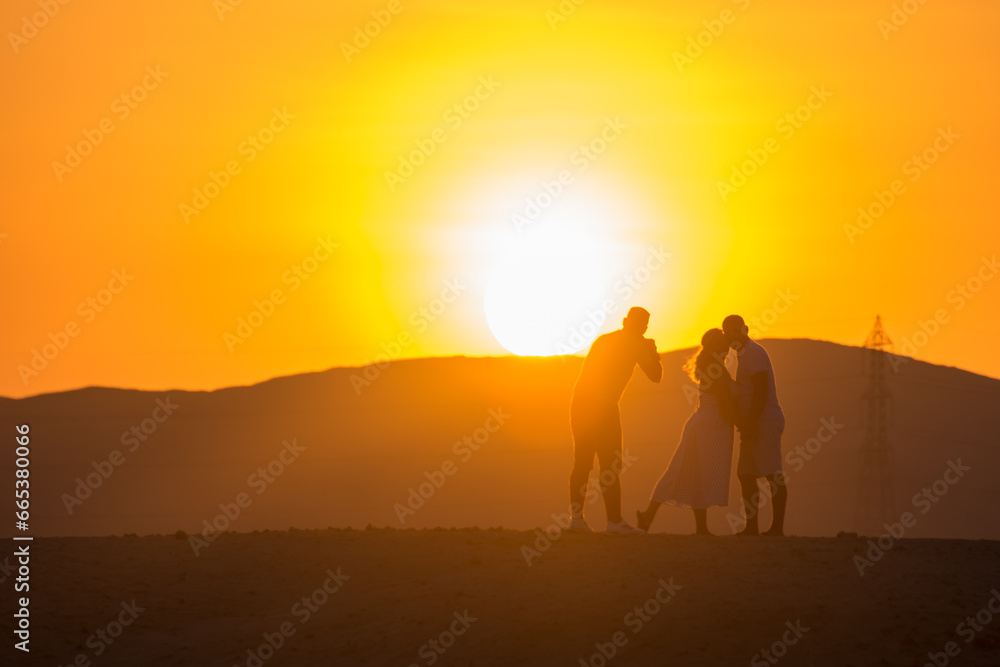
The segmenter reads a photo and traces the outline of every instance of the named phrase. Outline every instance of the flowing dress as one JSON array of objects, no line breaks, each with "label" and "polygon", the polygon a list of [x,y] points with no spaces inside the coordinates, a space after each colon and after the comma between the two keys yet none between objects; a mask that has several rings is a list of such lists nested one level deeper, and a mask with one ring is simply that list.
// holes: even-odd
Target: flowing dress
[{"label": "flowing dress", "polygon": [[685,423],[679,444],[667,468],[655,486],[651,497],[653,501],[678,507],[702,509],[714,506],[728,506],[733,447],[734,429],[732,420],[734,384],[727,373],[724,378],[714,383],[711,391],[700,390],[698,407]]}]

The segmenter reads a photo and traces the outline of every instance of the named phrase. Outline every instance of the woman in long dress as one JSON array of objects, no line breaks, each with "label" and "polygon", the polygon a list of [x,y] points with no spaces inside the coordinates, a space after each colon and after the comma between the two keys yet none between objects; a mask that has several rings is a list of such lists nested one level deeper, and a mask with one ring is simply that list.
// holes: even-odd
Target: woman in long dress
[{"label": "woman in long dress", "polygon": [[693,380],[699,383],[699,402],[696,410],[685,423],[679,445],[665,471],[654,488],[649,505],[645,511],[637,511],[637,524],[640,529],[648,531],[661,504],[693,509],[696,525],[696,534],[710,535],[707,526],[707,507],[728,505],[735,416],[734,383],[723,362],[730,351],[728,343],[721,329],[709,329],[702,338],[700,351],[687,362],[686,369]]}]

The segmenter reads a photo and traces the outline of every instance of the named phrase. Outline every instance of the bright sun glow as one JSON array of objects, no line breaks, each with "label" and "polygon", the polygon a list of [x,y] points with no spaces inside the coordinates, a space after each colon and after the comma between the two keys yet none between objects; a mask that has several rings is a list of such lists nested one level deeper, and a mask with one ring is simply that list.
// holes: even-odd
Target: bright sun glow
[{"label": "bright sun glow", "polygon": [[587,348],[598,334],[606,316],[603,306],[608,296],[609,279],[616,268],[616,250],[608,235],[603,233],[602,207],[580,200],[562,202],[558,209],[548,212],[520,234],[513,247],[508,248],[489,280],[485,296],[485,314],[492,333],[507,350],[518,355],[544,356],[560,354],[572,354]]}]

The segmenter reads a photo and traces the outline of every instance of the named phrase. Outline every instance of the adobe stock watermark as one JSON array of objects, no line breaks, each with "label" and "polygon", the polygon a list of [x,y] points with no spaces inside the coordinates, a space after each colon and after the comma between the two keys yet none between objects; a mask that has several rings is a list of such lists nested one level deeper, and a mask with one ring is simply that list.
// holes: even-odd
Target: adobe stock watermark
[{"label": "adobe stock watermark", "polygon": [[373,40],[380,36],[383,30],[405,9],[400,0],[390,0],[384,8],[370,11],[372,19],[362,25],[354,27],[354,35],[351,42],[341,41],[339,46],[346,60],[349,64],[354,57],[358,55],[371,44]]},{"label": "adobe stock watermark", "polygon": [[[667,580],[660,578],[657,582],[659,586],[651,597],[625,614],[623,618],[623,624],[634,636],[642,631],[663,609],[677,594],[684,587],[674,583],[672,577]],[[608,642],[595,642],[595,650],[589,657],[579,659],[579,667],[604,667],[629,643],[630,637],[624,630],[618,630],[612,634]]]},{"label": "adobe stock watermark", "polygon": [[277,135],[284,131],[296,116],[288,112],[286,106],[279,110],[275,107],[268,122],[253,134],[248,135],[236,148],[237,155],[244,157],[242,163],[237,159],[231,159],[218,171],[210,170],[207,179],[203,184],[192,189],[193,196],[190,202],[181,202],[178,206],[180,214],[185,223],[189,224],[192,217],[199,215],[230,185],[234,177],[242,173],[243,166],[252,162],[274,141]]},{"label": "adobe stock watermark", "polygon": [[[99,658],[124,634],[125,630],[133,624],[145,610],[133,599],[131,602],[122,602],[120,611],[114,619],[88,636],[84,643],[86,647],[90,649],[94,658]],[[79,667],[87,667],[92,664],[89,652],[80,652],[67,664]]]},{"label": "adobe stock watermark", "polygon": [[560,23],[564,23],[576,12],[578,7],[582,6],[587,0],[561,0],[555,10],[550,9],[545,11],[545,17],[554,32]]},{"label": "adobe stock watermark", "polygon": [[[66,145],[66,152],[64,162],[52,161],[52,167],[58,182],[63,182],[65,175],[71,173],[83,163],[83,159],[92,154],[95,148],[103,142],[105,138],[117,129],[112,116],[106,116],[98,122],[96,127],[92,129],[85,128],[81,131],[83,138],[73,145]],[[110,111],[119,122],[124,121],[148,96],[154,90],[169,76],[169,72],[163,72],[158,64],[154,69],[151,65],[145,68],[146,74],[138,84],[115,99],[110,106]]]},{"label": "adobe stock watermark", "polygon": [[597,335],[608,316],[612,314],[624,303],[628,303],[637,292],[652,279],[653,275],[661,269],[672,255],[664,251],[663,246],[656,248],[649,246],[644,261],[629,272],[622,275],[614,284],[613,289],[614,297],[605,300],[600,306],[585,313],[579,324],[571,326],[565,339],[556,342],[554,346],[557,354],[572,354],[586,345],[586,341]]},{"label": "adobe stock watermark", "polygon": [[[426,665],[432,665],[446,653],[448,649],[455,645],[457,638],[465,634],[477,619],[471,615],[468,609],[461,612],[453,612],[453,619],[448,628],[440,633],[437,637],[427,641],[417,651],[418,657],[423,659]],[[420,663],[414,662],[408,667],[420,667]]]},{"label": "adobe stock watermark", "polygon": [[[248,492],[239,492],[231,502],[225,501],[218,505],[220,512],[211,518],[211,522],[207,519],[202,521],[203,529],[200,534],[188,536],[188,542],[195,556],[208,547],[242,515],[243,511],[252,506],[253,498]],[[259,496],[265,492],[305,450],[306,446],[299,446],[294,437],[291,442],[283,441],[283,446],[276,457],[249,475],[246,481],[247,486]]]},{"label": "adobe stock watermark", "polygon": [[751,658],[750,663],[752,667],[767,667],[775,664],[788,653],[789,648],[797,644],[811,628],[803,626],[801,620],[797,619],[794,624],[790,621],[786,621],[785,626],[787,628],[779,639],[772,643],[770,647],[761,650]]},{"label": "adobe stock watermark", "polygon": [[[328,568],[325,573],[327,575],[322,584],[293,604],[288,614],[298,621],[300,627],[306,625],[330,600],[332,596],[339,592],[350,576],[342,573],[339,566],[335,572]],[[260,667],[274,656],[297,631],[295,624],[290,620],[285,620],[272,632],[265,631],[261,636],[264,641],[255,647],[246,649],[246,658],[241,663],[246,667]]]},{"label": "adobe stock watermark", "polygon": [[[448,130],[444,127],[436,127],[425,137],[414,140],[415,149],[398,155],[398,166],[396,171],[386,170],[384,176],[390,191],[393,192],[415,173],[416,169],[423,165],[430,156],[435,153],[439,145],[445,143],[449,137]],[[472,93],[450,107],[443,115],[443,120],[451,131],[457,131],[485,101],[489,99],[502,84],[494,80],[492,75],[478,77],[478,84]]]},{"label": "adobe stock watermark", "polygon": [[[227,331],[223,333],[223,340],[230,353],[235,352],[238,345],[245,343],[264,323],[274,315],[278,307],[286,303],[288,295],[282,288],[274,288],[261,300],[254,300],[252,310],[245,316],[238,317],[234,334]],[[288,286],[288,294],[294,293],[328,261],[340,244],[331,241],[331,234],[325,238],[317,237],[317,243],[310,254],[294,264],[281,275],[282,283]]]},{"label": "adobe stock watermark", "polygon": [[[565,531],[571,524],[573,515],[569,512],[559,514],[555,513],[550,514],[553,522],[544,528],[534,529],[535,540],[529,545],[521,545],[520,551],[526,563],[529,567],[533,566],[533,561],[549,550],[555,542],[563,536]],[[638,457],[632,456],[627,447],[616,458],[609,469],[601,470],[596,479],[596,485],[589,477],[585,489],[581,489],[584,493],[584,506],[594,504],[614,481],[614,476],[620,476],[637,461]]]},{"label": "adobe stock watermark", "polygon": [[400,358],[406,349],[415,342],[415,336],[424,333],[460,296],[469,287],[458,279],[449,279],[444,281],[444,285],[438,296],[425,305],[411,312],[408,321],[414,333],[407,329],[401,330],[393,340],[380,343],[381,351],[370,361],[366,361],[362,369],[350,376],[350,381],[356,395],[360,395],[363,389],[369,387],[389,365],[391,361]]},{"label": "adobe stock watermark", "polygon": [[[679,73],[683,74],[685,68],[691,65],[721,36],[728,26],[734,24],[739,15],[728,8],[721,11],[718,18],[703,20],[702,25],[706,28],[691,36],[686,39],[687,44],[683,51],[674,51],[672,56]],[[733,4],[737,5],[741,11],[745,11],[751,4],[751,0],[731,0]]]},{"label": "adobe stock watermark", "polygon": [[9,31],[7,37],[15,54],[19,54],[21,47],[37,36],[39,31],[48,25],[49,21],[59,13],[62,7],[68,4],[71,0],[37,0],[38,11],[21,17],[21,25],[17,32]]},{"label": "adobe stock watermark", "polygon": [[[747,149],[748,158],[739,163],[730,166],[730,177],[726,180],[718,180],[716,185],[721,197],[724,202],[741,187],[767,163],[771,156],[780,150],[781,145],[777,138],[767,137],[760,147]],[[774,124],[775,130],[784,140],[789,140],[812,118],[815,112],[822,108],[834,94],[827,90],[825,84],[810,86],[810,93],[805,102],[792,112],[787,113]]]},{"label": "adobe stock watermark", "polygon": [[750,317],[747,321],[750,337],[757,338],[763,336],[778,320],[780,316],[788,312],[792,305],[800,299],[800,295],[793,294],[791,288],[776,289],[776,295],[770,307],[764,309],[760,314]]},{"label": "adobe stock watermark", "polygon": [[[822,449],[824,445],[832,441],[839,432],[844,429],[845,425],[837,422],[835,415],[828,418],[820,418],[820,425],[813,436],[809,438],[801,445],[796,445],[794,449],[785,454],[784,459],[785,463],[791,467],[794,473],[800,472]],[[789,476],[789,472],[782,472],[781,476],[786,482]]]},{"label": "adobe stock watermark", "polygon": [[[880,537],[867,540],[868,547],[863,556],[856,554],[852,557],[860,577],[864,577],[866,569],[874,566],[905,534],[907,529],[915,527],[919,517],[912,512],[908,511],[902,514],[896,522],[884,524],[885,532]],[[912,506],[922,515],[926,515],[949,491],[951,487],[959,482],[971,468],[962,464],[960,457],[954,461],[949,460],[940,478],[914,495],[911,500]]]},{"label": "adobe stock watermark", "polygon": [[[61,497],[68,514],[72,515],[75,508],[80,506],[113,475],[116,469],[124,464],[126,458],[121,450],[115,449],[108,454],[107,458],[100,461],[92,461],[91,466],[94,470],[82,478],[78,476],[75,480],[76,484],[72,494],[63,493]],[[123,432],[120,437],[121,444],[126,447],[129,453],[136,452],[181,405],[173,403],[168,394],[156,399],[151,415]]]},{"label": "adobe stock watermark", "polygon": [[[545,210],[554,204],[575,181],[576,175],[572,169],[563,169],[550,181],[542,180],[541,189],[534,197],[525,198],[525,204],[522,209],[511,214],[511,220],[517,232],[522,233],[524,228],[535,222]],[[599,134],[588,142],[579,146],[570,157],[569,162],[575,169],[577,174],[582,174],[600,157],[607,151],[610,144],[616,142],[628,125],[617,116],[614,120],[607,117]]]},{"label": "adobe stock watermark", "polygon": [[[903,179],[894,179],[887,190],[882,191],[878,190],[873,191],[873,200],[865,206],[859,206],[857,210],[858,216],[855,223],[844,223],[843,229],[850,243],[854,244],[857,238],[869,230],[877,220],[881,218],[908,189]],[[961,135],[955,133],[949,125],[947,129],[938,128],[936,138],[919,154],[914,154],[902,164],[901,170],[911,183],[917,182],[927,170],[938,161],[941,155],[949,150]]]},{"label": "adobe stock watermark", "polygon": [[[901,336],[898,352],[888,354],[889,364],[894,372],[898,372],[901,365],[909,361],[909,359],[899,355],[904,354],[912,357],[942,331],[943,327],[951,322],[951,314],[947,308],[938,308],[928,320],[918,320],[919,329],[908,336]],[[981,292],[984,288],[1000,271],[1000,267],[995,254],[990,258],[982,256],[980,267],[963,283],[956,284],[946,295],[946,300],[954,313],[960,311]]]},{"label": "adobe stock watermark", "polygon": [[[797,474],[822,450],[824,446],[833,440],[837,434],[845,428],[844,424],[838,423],[835,416],[818,420],[820,424],[814,435],[800,445],[796,445],[794,449],[785,454],[783,462],[792,467],[792,472]],[[746,525],[744,519],[736,513],[727,512],[726,516],[727,524],[734,535]],[[762,495],[758,481],[758,489],[752,496],[751,500],[752,508],[748,517],[752,519],[760,510]],[[786,485],[791,474],[783,470],[775,474],[775,484]],[[771,498],[770,491],[767,497]]]},{"label": "adobe stock watermark", "polygon": [[[994,587],[990,592],[991,596],[984,605],[972,616],[968,616],[956,626],[955,632],[967,645],[973,642],[979,634],[985,631],[987,626],[991,624],[995,615],[1000,614],[1000,592]],[[951,663],[951,659],[958,656],[961,652],[961,647],[956,641],[948,641],[940,652],[928,651],[928,661],[924,663],[922,667],[946,667]]]},{"label": "adobe stock watermark", "polygon": [[213,0],[212,7],[215,11],[220,21],[224,21],[227,14],[234,12],[237,8],[243,4],[244,0]]},{"label": "adobe stock watermark", "polygon": [[[43,371],[67,348],[71,340],[79,335],[83,330],[83,326],[74,319],[69,321],[55,332],[49,332],[47,336],[49,342],[43,343],[40,348],[32,348],[29,365],[18,364],[17,371],[25,387]],[[77,305],[76,313],[83,319],[83,325],[89,324],[95,320],[98,314],[103,312],[128,285],[134,280],[134,276],[127,273],[127,269],[123,267],[119,270],[113,270],[106,287],[100,289],[93,296],[88,296]]]},{"label": "adobe stock watermark", "polygon": [[927,0],[905,0],[900,4],[894,4],[892,10],[888,18],[881,18],[876,22],[876,26],[879,30],[884,40],[888,42],[890,34],[897,32],[926,4]]},{"label": "adobe stock watermark", "polygon": [[[415,487],[411,486],[405,503],[394,503],[393,509],[401,525],[405,525],[407,518],[414,516],[445,484],[447,480],[458,472],[459,466],[450,458],[442,461],[438,468],[424,473],[425,480]],[[511,416],[503,411],[502,407],[490,408],[483,425],[454,443],[451,451],[459,458],[459,463],[467,463],[480,448],[487,443],[492,435],[499,431]]]}]

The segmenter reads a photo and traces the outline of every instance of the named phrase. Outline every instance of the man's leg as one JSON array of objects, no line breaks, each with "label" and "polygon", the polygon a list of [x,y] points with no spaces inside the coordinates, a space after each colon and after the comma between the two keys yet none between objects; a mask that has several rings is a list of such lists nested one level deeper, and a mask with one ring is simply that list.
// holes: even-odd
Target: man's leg
[{"label": "man's leg", "polygon": [[589,480],[590,472],[593,466],[593,454],[591,453],[589,461],[585,463],[585,457],[581,456],[575,456],[574,466],[571,472],[569,483],[570,487],[570,494],[571,516],[578,518],[582,518],[584,514],[585,501]]},{"label": "man's leg", "polygon": [[571,512],[571,516],[583,520],[590,473],[593,466],[595,455],[594,437],[592,431],[593,427],[586,420],[587,414],[582,415],[572,409],[570,422],[574,448],[574,462],[569,481],[569,492]]},{"label": "man's leg", "polygon": [[622,469],[623,453],[622,433],[620,423],[620,418],[616,405],[613,413],[607,415],[606,422],[601,430],[601,444],[598,448],[598,459],[600,466],[599,482],[606,510],[607,520],[609,524],[622,522],[621,507],[621,496],[620,473]]},{"label": "man's leg", "polygon": [[763,534],[771,536],[783,536],[783,526],[787,502],[787,488],[783,475],[781,472],[765,476],[770,488],[773,517],[771,527]]},{"label": "man's leg", "polygon": [[759,497],[756,477],[752,475],[738,475],[740,485],[746,520],[746,524],[743,530],[736,534],[741,535],[759,535],[757,512],[758,514],[758,503]]},{"label": "man's leg", "polygon": [[756,451],[758,444],[757,438],[747,439],[744,431],[740,431],[740,445],[737,474],[741,489],[741,495],[744,508],[745,526],[737,535],[742,536],[751,536],[759,534],[758,516],[758,504],[760,499],[757,481],[757,476],[758,467]]},{"label": "man's leg", "polygon": [[600,480],[607,518],[608,523],[618,523],[622,521],[621,510],[621,489],[619,477],[612,469],[608,468],[601,471]]}]

